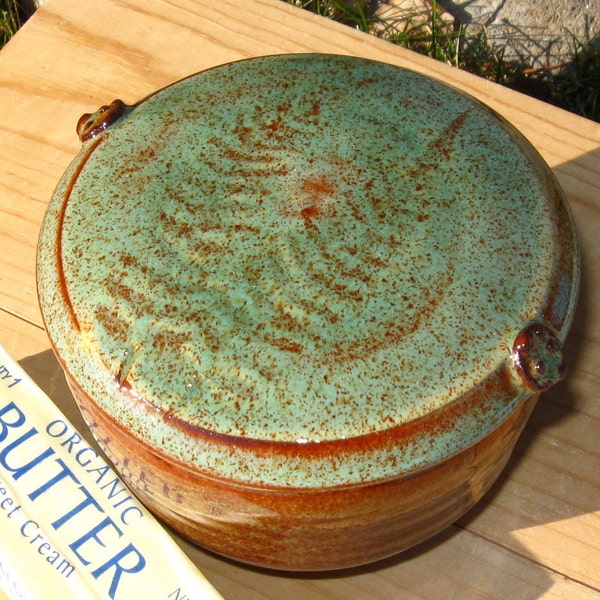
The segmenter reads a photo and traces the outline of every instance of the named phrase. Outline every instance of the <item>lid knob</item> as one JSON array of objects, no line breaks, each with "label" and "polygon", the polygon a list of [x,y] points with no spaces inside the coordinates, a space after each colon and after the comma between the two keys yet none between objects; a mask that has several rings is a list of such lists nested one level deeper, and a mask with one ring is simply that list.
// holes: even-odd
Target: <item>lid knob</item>
[{"label": "lid knob", "polygon": [[512,358],[518,373],[525,386],[537,392],[544,391],[562,379],[566,374],[567,366],[562,354],[560,341],[554,332],[550,330],[548,326],[540,323],[532,323],[520,331],[514,340]]},{"label": "lid knob", "polygon": [[128,107],[122,100],[116,99],[109,105],[105,105],[101,107],[95,112],[82,115],[77,124],[76,130],[80,140],[83,142],[91,138],[95,137],[120,118],[126,111]]}]

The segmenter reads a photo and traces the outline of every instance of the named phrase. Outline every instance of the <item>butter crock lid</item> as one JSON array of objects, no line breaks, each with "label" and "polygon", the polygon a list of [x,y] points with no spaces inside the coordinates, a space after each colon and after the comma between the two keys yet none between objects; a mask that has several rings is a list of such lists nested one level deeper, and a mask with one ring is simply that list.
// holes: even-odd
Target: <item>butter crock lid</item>
[{"label": "butter crock lid", "polygon": [[497,114],[467,95],[430,78],[388,64],[334,55],[285,55],[238,61],[186,78],[130,106],[118,101],[82,118],[77,127],[84,146],[57,186],[44,222],[39,245],[38,282],[43,315],[58,356],[66,372],[102,410],[149,446],[207,473],[252,484],[308,487],[363,482],[424,468],[476,442],[503,421],[524,398],[555,383],[565,372],[560,349],[574,312],[579,260],[571,215],[554,176],[529,143]]}]

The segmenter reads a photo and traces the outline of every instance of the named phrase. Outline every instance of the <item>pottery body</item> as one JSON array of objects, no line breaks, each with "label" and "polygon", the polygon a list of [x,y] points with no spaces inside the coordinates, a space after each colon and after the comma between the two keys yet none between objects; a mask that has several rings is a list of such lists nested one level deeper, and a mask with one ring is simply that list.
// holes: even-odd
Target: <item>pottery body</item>
[{"label": "pottery body", "polygon": [[454,522],[479,501],[501,473],[536,402],[537,395],[530,396],[500,427],[480,441],[437,465],[414,475],[355,485],[316,489],[251,487],[213,478],[176,461],[139,442],[136,438],[123,435],[122,428],[97,409],[96,404],[73,385],[74,393],[86,419],[108,456],[139,498],[163,520],[185,536],[206,548],[234,559],[258,566],[293,571],[317,571],[341,569],[377,561],[408,549],[429,538]]},{"label": "pottery body", "polygon": [[500,117],[468,96],[423,76],[380,63],[330,55],[290,55],[232,63],[183,80],[129,107],[119,100],[81,119],[77,128],[84,147],[57,187],[40,236],[38,279],[42,311],[54,348],[88,424],[129,485],[166,522],[207,548],[242,561],[282,569],[334,569],[373,561],[410,547],[450,524],[481,498],[505,464],[538,395],[566,374],[561,349],[573,315],[579,279],[579,258],[571,214],[554,176],[530,144]]}]

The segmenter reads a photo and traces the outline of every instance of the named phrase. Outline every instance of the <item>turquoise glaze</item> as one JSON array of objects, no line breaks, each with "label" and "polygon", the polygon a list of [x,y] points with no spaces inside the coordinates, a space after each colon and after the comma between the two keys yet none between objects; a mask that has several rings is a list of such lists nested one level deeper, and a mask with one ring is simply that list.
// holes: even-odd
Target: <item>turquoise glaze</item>
[{"label": "turquoise glaze", "polygon": [[[83,150],[60,181],[44,223],[39,250],[39,288],[44,319],[65,370],[100,407],[143,441],[209,474],[252,484],[306,487],[358,483],[422,469],[476,442],[502,422],[535,389],[519,376],[512,345],[528,324],[537,322],[559,342],[565,338],[574,310],[579,264],[572,219],[553,175],[527,141],[497,115],[468,96],[427,77],[381,63],[338,56],[292,55],[240,61],[187,78],[130,107],[118,102],[80,121]],[[382,443],[387,433],[433,418],[431,428],[410,428],[399,445]],[[556,349],[546,365],[544,340],[532,371],[557,368]],[[364,440],[360,454],[350,449],[349,440]]]}]

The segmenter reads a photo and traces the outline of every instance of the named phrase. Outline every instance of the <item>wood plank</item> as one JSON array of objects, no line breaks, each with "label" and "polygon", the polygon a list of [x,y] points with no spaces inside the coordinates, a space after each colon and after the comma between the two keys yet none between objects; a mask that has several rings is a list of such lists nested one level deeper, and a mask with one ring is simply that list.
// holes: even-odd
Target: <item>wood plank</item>
[{"label": "wood plank", "polygon": [[18,361],[29,356],[39,354],[50,349],[50,344],[46,333],[43,328],[26,321],[0,308],[0,343],[13,358]]},{"label": "wood plank", "polygon": [[197,559],[202,571],[225,598],[233,600],[240,597],[241,589],[246,600],[266,600],[272,598],[283,600],[295,600],[300,597],[345,600],[369,598],[373,600],[390,600],[400,598],[404,600],[504,600],[514,598],[519,600],[558,599],[598,600],[598,592],[514,554],[507,553],[505,549],[464,530],[453,527],[424,545],[395,559],[384,561],[373,567],[319,576],[303,575],[279,575],[233,565],[225,571],[221,568],[220,559],[206,554]]},{"label": "wood plank", "polygon": [[41,324],[35,289],[35,254],[37,234],[47,202],[58,179],[80,146],[73,130],[78,117],[118,97],[130,103],[181,77],[231,60],[263,54],[314,51],[359,55],[412,68],[446,81],[482,99],[523,131],[554,169],[571,203],[580,235],[583,260],[582,296],[566,351],[572,369],[569,378],[540,400],[505,474],[484,501],[456,526],[422,547],[380,565],[340,574],[307,577],[267,573],[235,565],[182,543],[223,594],[232,598],[365,598],[600,598],[600,529],[600,405],[598,395],[600,372],[600,219],[600,125],[581,118],[275,0],[172,0],[99,0],[91,4],[73,0],[49,0],[0,54],[0,340],[79,426],[81,422]]},{"label": "wood plank", "polygon": [[476,508],[459,521],[461,526],[558,572],[565,573],[596,589],[600,589],[600,490],[598,486],[598,474],[600,470],[600,422],[544,398],[538,404],[505,472],[491,491]]}]

